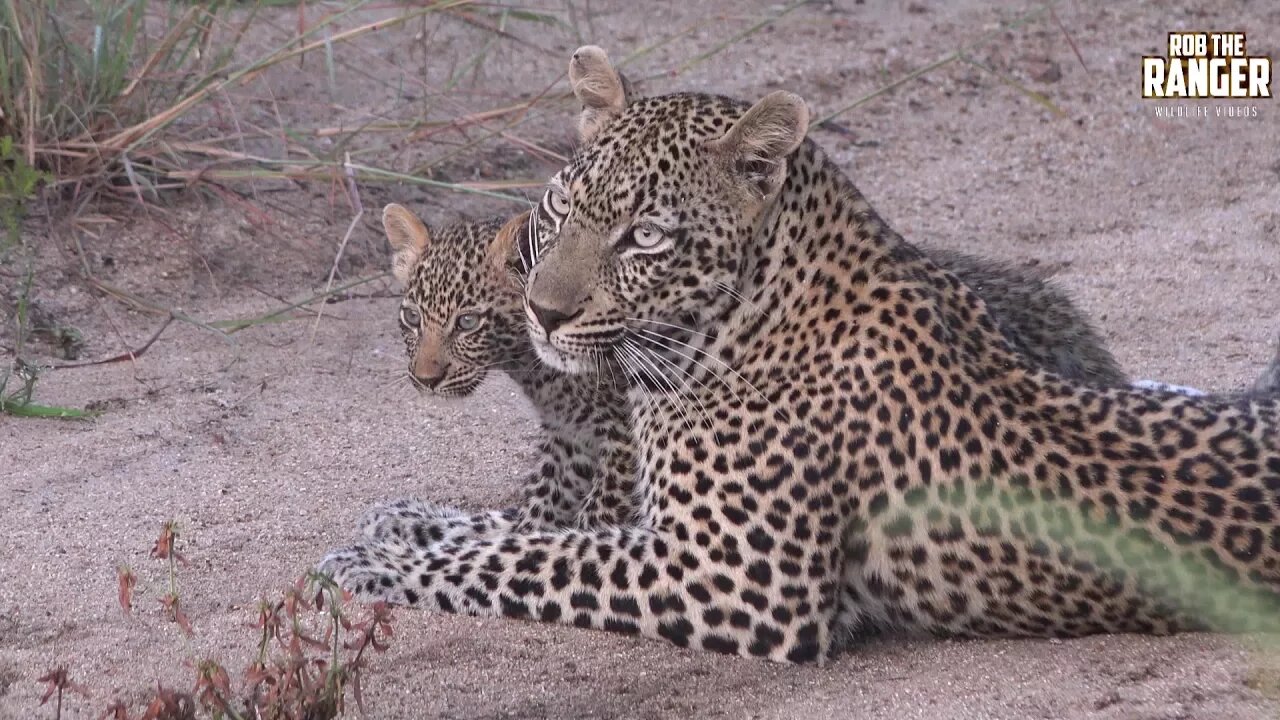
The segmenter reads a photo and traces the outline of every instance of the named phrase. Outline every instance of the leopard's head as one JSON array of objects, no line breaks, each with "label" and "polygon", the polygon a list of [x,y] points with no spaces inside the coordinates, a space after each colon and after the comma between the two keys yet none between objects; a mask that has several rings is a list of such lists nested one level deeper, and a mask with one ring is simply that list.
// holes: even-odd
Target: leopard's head
[{"label": "leopard's head", "polygon": [[600,47],[579,48],[570,62],[570,81],[583,109],[577,124],[582,146],[571,163],[553,177],[536,213],[531,244],[535,257],[525,290],[526,313],[533,345],[546,363],[573,373],[595,368],[600,357],[615,358],[625,367],[628,343],[643,343],[651,334],[702,323],[728,307],[747,263],[752,233],[777,195],[788,173],[788,155],[804,140],[809,116],[805,103],[792,93],[774,92],[752,106],[714,95],[680,94],[627,101],[622,82]]},{"label": "leopard's head", "polygon": [[409,377],[421,392],[456,397],[469,395],[480,385],[489,370],[511,368],[528,354],[528,340],[525,332],[519,279],[511,273],[515,238],[527,218],[528,212],[508,221],[500,219],[455,223],[432,233],[413,212],[395,203],[384,208],[383,225],[393,251],[392,272],[404,291],[398,317],[409,358]]}]

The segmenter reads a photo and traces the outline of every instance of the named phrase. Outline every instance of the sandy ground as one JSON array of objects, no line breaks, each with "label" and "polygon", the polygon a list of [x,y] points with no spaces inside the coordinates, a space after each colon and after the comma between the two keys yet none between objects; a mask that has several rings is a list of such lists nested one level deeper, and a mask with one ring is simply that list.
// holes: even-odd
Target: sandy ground
[{"label": "sandy ground", "polygon": [[[106,410],[93,422],[20,421],[0,416],[0,499],[6,538],[0,551],[0,718],[44,718],[36,677],[60,662],[93,691],[94,700],[70,699],[63,717],[95,718],[112,693],[139,700],[156,680],[188,690],[190,657],[215,657],[237,670],[251,657],[255,599],[278,590],[351,533],[358,514],[376,499],[412,494],[478,509],[510,503],[516,477],[531,464],[535,427],[511,384],[494,380],[467,404],[421,398],[404,381],[392,296],[381,280],[360,289],[366,296],[327,306],[324,319],[258,327],[235,335],[233,345],[190,325],[175,324],[138,362],[46,373],[37,399]],[[1280,57],[1280,4],[1186,0],[1142,3],[1068,2],[1057,13],[1079,46],[1086,72],[1052,21],[1042,19],[972,52],[977,60],[1047,95],[1068,114],[1061,119],[988,73],[954,64],[837,118],[843,129],[814,131],[891,223],[911,240],[1057,267],[1059,280],[1096,319],[1131,373],[1221,391],[1253,379],[1275,348],[1280,315],[1280,100],[1256,100],[1257,117],[1159,119],[1139,94],[1139,56],[1158,53],[1173,27],[1244,29],[1251,53]],[[876,641],[818,667],[792,668],[674,649],[660,643],[558,627],[400,611],[392,650],[375,658],[365,688],[372,718],[606,717],[863,718],[1259,718],[1280,716],[1280,702],[1252,689],[1263,661],[1243,640],[1222,636],[1096,637],[1066,642]],[[703,88],[751,98],[781,86],[803,93],[820,117],[974,38],[1016,10],[985,2],[853,0],[806,5],[754,37],[676,76],[669,71],[779,8],[765,3],[663,3],[660,24],[642,3],[575,3],[577,31],[620,57],[685,27],[692,30],[627,67],[645,92]],[[254,316],[319,286],[351,215],[323,186],[273,192],[263,201],[292,215],[272,225],[218,204],[181,204],[160,224],[142,216],[108,227],[86,249],[97,272],[111,282],[205,320]],[[63,242],[41,243],[37,306],[84,332],[86,358],[107,357],[146,338],[161,320],[100,298],[70,278]],[[573,29],[512,27],[539,48],[498,39],[453,114],[479,110],[556,79],[580,37]],[[368,57],[420,67],[412,81],[436,85],[489,35],[455,23],[386,33],[365,45]],[[191,567],[181,570],[182,595],[197,634],[187,645],[158,612],[164,567],[146,557],[160,524],[171,516],[181,521]],[[395,198],[439,221],[513,206],[408,187],[361,189],[370,208]],[[451,179],[549,177],[557,163],[506,146],[454,164]],[[343,123],[378,114],[404,100],[346,66],[338,68],[335,102],[350,110]],[[322,63],[269,74],[280,107],[313,121],[295,100],[324,87]],[[566,150],[573,117],[568,104],[552,103],[519,131],[545,148]],[[342,266],[345,278],[382,270],[381,240],[369,218],[358,227]],[[132,565],[141,577],[136,613],[125,618],[115,600],[115,567]],[[413,54],[427,40],[434,54]]]}]

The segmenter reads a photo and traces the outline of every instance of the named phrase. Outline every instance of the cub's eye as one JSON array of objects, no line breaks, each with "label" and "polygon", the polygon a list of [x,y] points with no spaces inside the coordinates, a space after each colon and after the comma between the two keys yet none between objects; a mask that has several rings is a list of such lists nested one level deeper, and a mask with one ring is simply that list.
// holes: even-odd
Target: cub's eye
[{"label": "cub's eye", "polygon": [[468,332],[477,328],[480,323],[480,316],[475,313],[463,313],[456,318],[455,324],[458,330],[464,332]]},{"label": "cub's eye", "polygon": [[417,331],[421,326],[421,315],[417,309],[409,306],[406,306],[401,309],[400,319],[402,324],[406,327]]},{"label": "cub's eye", "polygon": [[652,248],[659,244],[665,237],[665,233],[659,228],[655,226],[646,224],[635,226],[630,233],[630,240],[636,247],[647,249]]},{"label": "cub's eye", "polygon": [[562,217],[567,216],[571,209],[571,205],[568,196],[561,189],[552,189],[548,191],[548,204],[549,208],[554,214]]}]

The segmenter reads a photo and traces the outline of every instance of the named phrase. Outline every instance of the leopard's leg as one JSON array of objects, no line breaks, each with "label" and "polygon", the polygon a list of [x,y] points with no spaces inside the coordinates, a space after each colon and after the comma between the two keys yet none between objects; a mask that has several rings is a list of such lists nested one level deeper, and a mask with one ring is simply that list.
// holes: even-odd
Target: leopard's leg
[{"label": "leopard's leg", "polygon": [[640,527],[612,527],[598,530],[503,534],[469,538],[424,549],[397,542],[369,543],[329,553],[318,568],[362,599],[386,601],[469,615],[525,618],[665,639],[679,646],[793,662],[825,659],[828,652],[842,557],[836,548],[814,548],[792,559],[763,534],[740,545],[728,534],[708,547]]},{"label": "leopard's leg", "polygon": [[578,512],[596,481],[598,465],[594,452],[584,438],[575,437],[567,430],[548,434],[544,444],[543,459],[538,470],[525,480],[523,499],[518,507],[513,529],[519,531],[553,530],[572,526]]},{"label": "leopard's leg", "polygon": [[523,500],[513,508],[472,513],[415,499],[401,499],[377,504],[366,513],[358,525],[363,536],[372,540],[392,539],[420,547],[467,537],[522,530],[548,530],[570,526],[593,481],[594,467],[586,460],[589,456],[577,439],[549,434],[542,443],[538,469],[528,474],[522,482]]},{"label": "leopard's leg", "polygon": [[589,529],[615,525],[633,525],[637,523],[638,501],[635,490],[636,465],[630,437],[611,438],[598,452],[596,479],[575,518],[573,526],[580,529]]}]

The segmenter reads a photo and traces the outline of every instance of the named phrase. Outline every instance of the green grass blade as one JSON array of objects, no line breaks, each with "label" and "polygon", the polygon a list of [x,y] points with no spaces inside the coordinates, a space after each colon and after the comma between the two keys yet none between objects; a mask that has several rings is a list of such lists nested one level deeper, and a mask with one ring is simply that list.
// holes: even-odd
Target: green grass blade
[{"label": "green grass blade", "polygon": [[99,412],[63,407],[42,405],[31,403],[13,403],[0,399],[0,413],[8,414],[13,416],[35,418],[74,419],[87,419],[98,416]]}]

